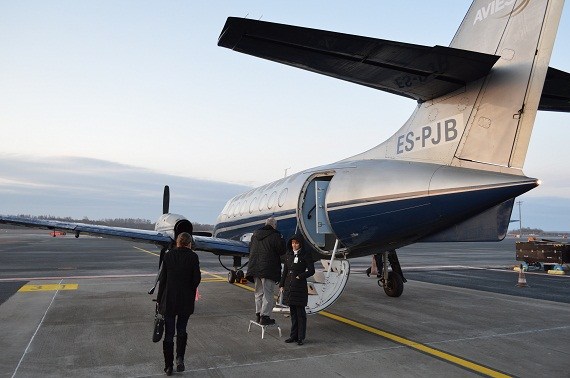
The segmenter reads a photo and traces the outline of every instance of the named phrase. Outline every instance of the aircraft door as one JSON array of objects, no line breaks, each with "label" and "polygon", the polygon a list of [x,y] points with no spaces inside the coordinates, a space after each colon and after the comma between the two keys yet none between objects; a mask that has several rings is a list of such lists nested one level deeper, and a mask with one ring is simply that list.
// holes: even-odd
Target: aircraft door
[{"label": "aircraft door", "polygon": [[307,240],[315,249],[319,250],[324,254],[330,254],[330,259],[323,259],[315,262],[316,273],[308,281],[308,291],[309,295],[306,310],[309,315],[323,310],[333,304],[343,291],[347,283],[351,265],[347,259],[339,257],[338,252],[340,245],[333,231],[328,219],[326,204],[327,191],[333,175],[329,173],[329,175],[323,174],[311,177],[307,180],[299,202],[299,224]]},{"label": "aircraft door", "polygon": [[299,223],[303,230],[306,236],[314,247],[320,250],[327,251],[332,250],[336,238],[329,223],[326,210],[326,193],[332,176],[319,176],[311,179],[306,186],[304,192],[304,197],[300,202],[300,212],[301,218]]},{"label": "aircraft door", "polygon": [[319,262],[315,262],[316,271],[314,276],[312,282],[308,282],[308,301],[306,309],[307,314],[313,314],[326,309],[336,301],[343,291],[347,283],[350,271],[350,262],[346,259],[333,259],[329,260],[320,260],[323,269],[318,269]]}]

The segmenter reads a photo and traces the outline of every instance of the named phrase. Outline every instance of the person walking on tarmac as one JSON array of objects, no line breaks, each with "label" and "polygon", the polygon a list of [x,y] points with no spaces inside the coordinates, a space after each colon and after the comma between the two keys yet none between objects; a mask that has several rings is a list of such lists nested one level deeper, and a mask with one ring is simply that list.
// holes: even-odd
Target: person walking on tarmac
[{"label": "person walking on tarmac", "polygon": [[248,269],[245,277],[254,282],[255,292],[256,322],[262,325],[268,325],[275,324],[275,320],[270,318],[271,311],[275,305],[274,293],[276,285],[280,278],[281,274],[281,257],[285,252],[285,244],[282,235],[276,228],[277,223],[275,217],[270,217],[265,221],[265,226],[257,230],[253,233],[249,247],[249,256]]},{"label": "person walking on tarmac", "polygon": [[194,311],[195,300],[197,288],[201,280],[201,275],[198,255],[191,249],[194,242],[191,234],[184,232],[176,238],[176,247],[165,254],[159,280],[159,289],[157,297],[159,312],[165,319],[165,330],[163,344],[163,350],[165,365],[164,371],[168,376],[172,375],[174,355],[174,335],[176,330],[176,368],[179,373],[185,370],[184,357],[188,335],[186,329],[189,317]]},{"label": "person walking on tarmac", "polygon": [[284,305],[289,305],[292,325],[289,338],[284,341],[287,343],[297,342],[298,345],[303,345],[306,334],[306,326],[307,318],[305,308],[308,302],[308,295],[307,278],[315,274],[314,262],[309,251],[303,248],[303,239],[301,235],[295,235],[288,240],[284,268],[279,285]]}]

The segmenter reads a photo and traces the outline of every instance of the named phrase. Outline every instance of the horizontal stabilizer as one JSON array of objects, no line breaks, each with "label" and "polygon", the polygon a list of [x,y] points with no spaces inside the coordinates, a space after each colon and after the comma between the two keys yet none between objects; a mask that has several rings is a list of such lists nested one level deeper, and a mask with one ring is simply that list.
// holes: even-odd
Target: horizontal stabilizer
[{"label": "horizontal stabilizer", "polygon": [[570,112],[570,73],[569,73],[549,67],[547,73],[543,89],[541,96],[538,110],[562,112]]},{"label": "horizontal stabilizer", "polygon": [[229,17],[219,38],[218,45],[251,55],[344,80],[407,97],[423,102],[452,92],[471,82],[487,75],[499,57],[494,55],[440,46],[430,47],[294,26],[239,18]]}]

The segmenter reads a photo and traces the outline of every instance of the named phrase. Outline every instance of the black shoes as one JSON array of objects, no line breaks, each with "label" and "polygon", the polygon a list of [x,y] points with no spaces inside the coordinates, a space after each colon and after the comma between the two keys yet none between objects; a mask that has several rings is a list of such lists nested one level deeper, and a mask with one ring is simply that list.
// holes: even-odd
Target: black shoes
[{"label": "black shoes", "polygon": [[176,360],[176,371],[179,372],[183,372],[185,369],[184,361],[183,358],[179,357],[177,357]]},{"label": "black shoes", "polygon": [[173,371],[174,349],[174,342],[168,342],[164,340],[163,341],[163,350],[165,365],[164,372],[165,372],[167,376],[171,376]]},{"label": "black shoes", "polygon": [[371,267],[368,267],[366,270],[366,274],[369,278],[370,277],[371,269]]},{"label": "black shoes", "polygon": [[262,315],[260,318],[259,324],[262,325],[271,325],[275,324],[275,320],[270,318],[269,316]]},{"label": "black shoes", "polygon": [[303,345],[304,345],[304,341],[301,339],[298,340],[298,339],[291,337],[290,337],[284,341],[286,342],[284,343],[291,343],[296,342],[298,346]]}]

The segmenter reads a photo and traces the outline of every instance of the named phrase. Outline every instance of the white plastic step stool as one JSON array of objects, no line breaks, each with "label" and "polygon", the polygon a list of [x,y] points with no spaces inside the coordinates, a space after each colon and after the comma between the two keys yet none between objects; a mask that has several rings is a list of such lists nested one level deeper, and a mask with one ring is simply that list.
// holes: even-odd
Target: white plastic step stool
[{"label": "white plastic step stool", "polygon": [[248,332],[252,331],[251,330],[251,328],[252,324],[261,327],[262,331],[261,336],[262,339],[264,339],[265,332],[268,327],[275,327],[277,328],[279,333],[279,337],[282,337],[282,332],[280,327],[277,323],[270,325],[262,325],[253,320],[251,320],[249,321]]}]

